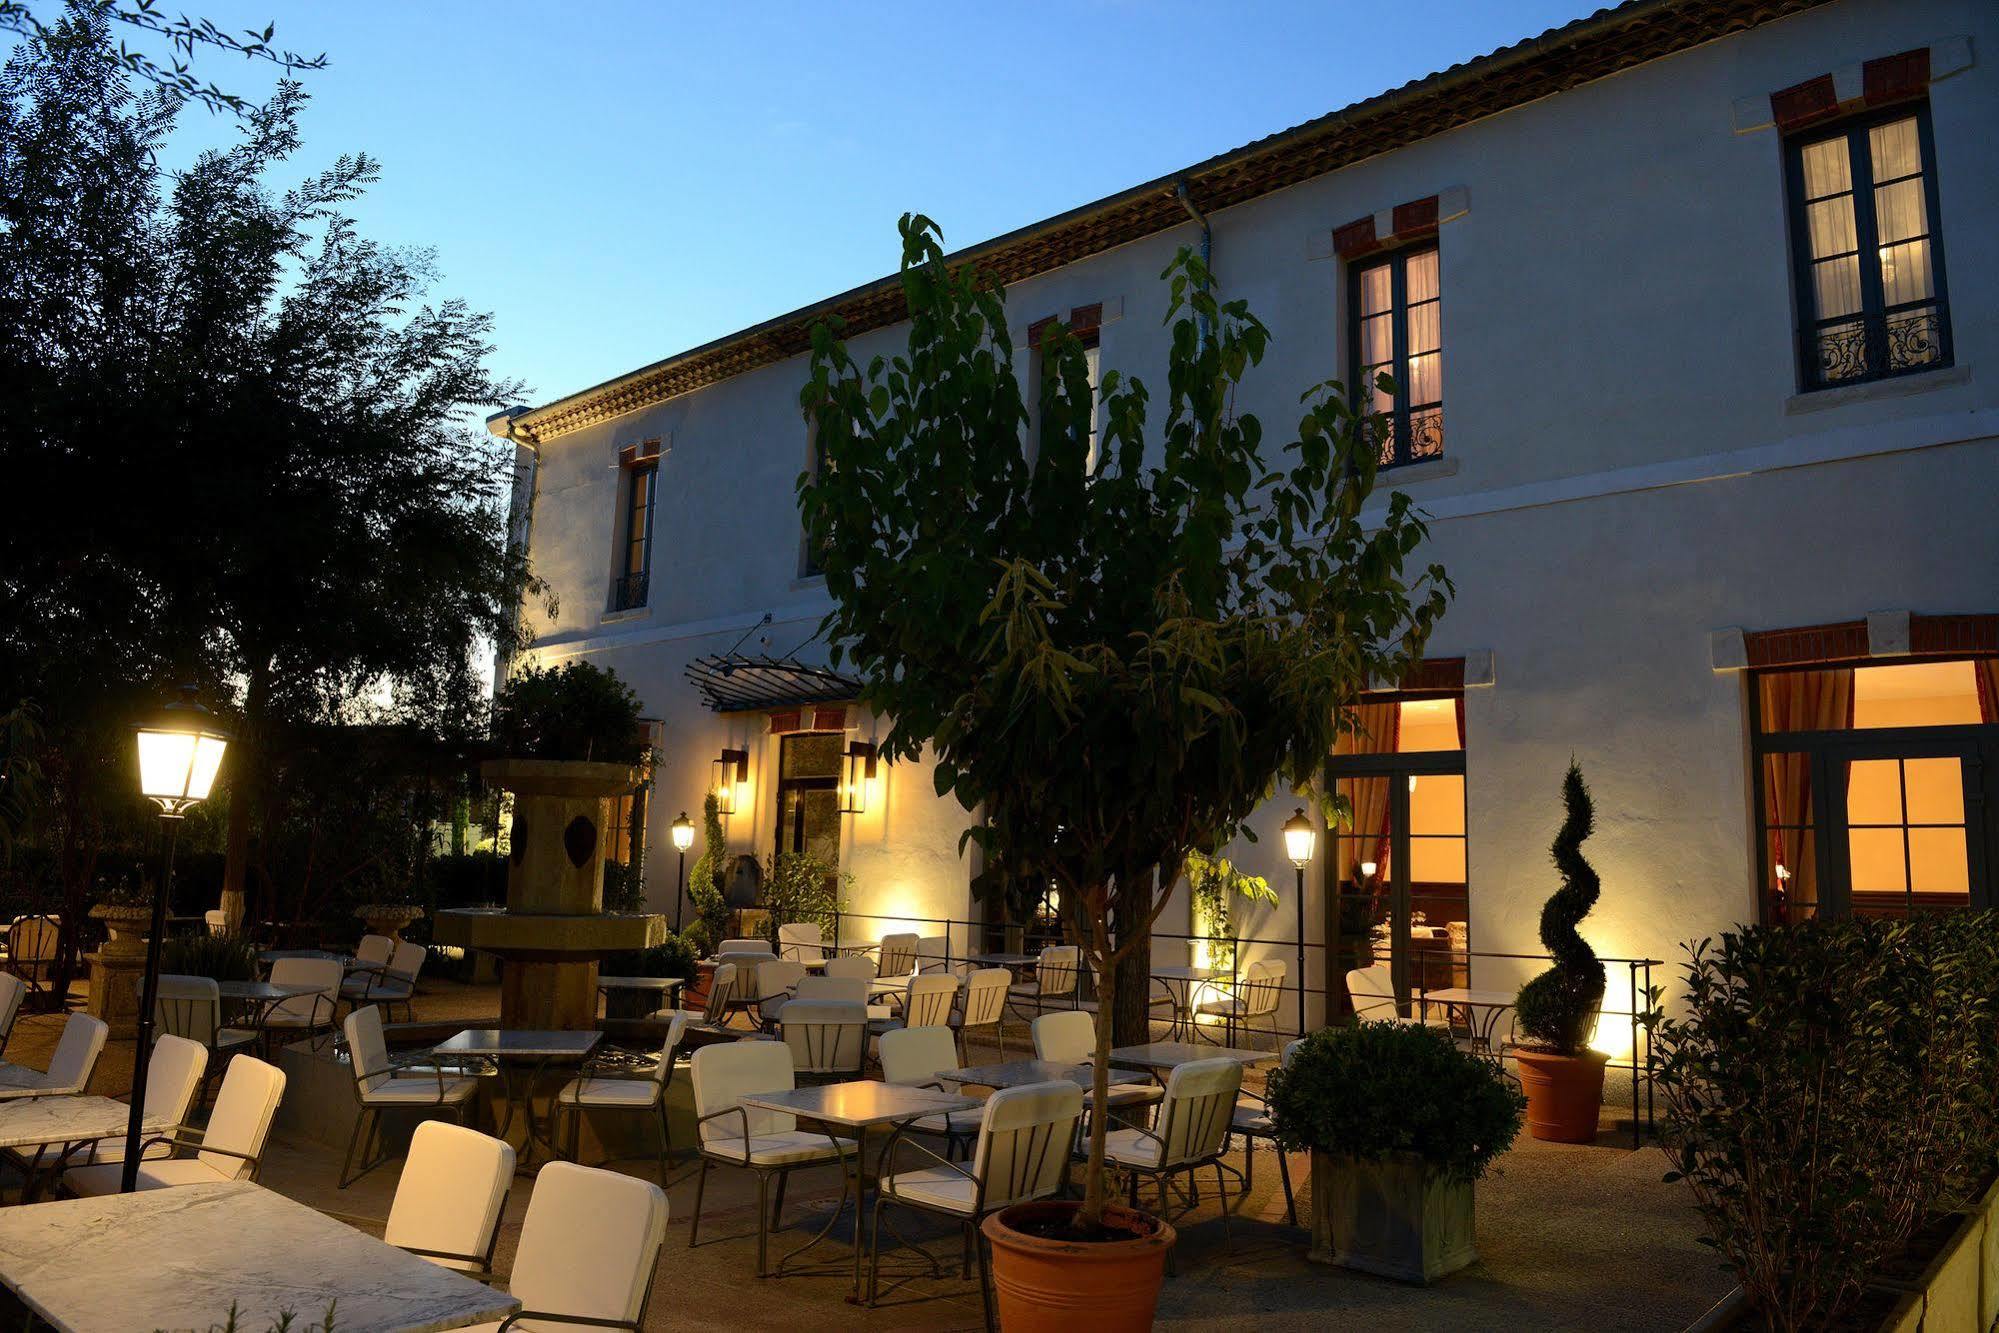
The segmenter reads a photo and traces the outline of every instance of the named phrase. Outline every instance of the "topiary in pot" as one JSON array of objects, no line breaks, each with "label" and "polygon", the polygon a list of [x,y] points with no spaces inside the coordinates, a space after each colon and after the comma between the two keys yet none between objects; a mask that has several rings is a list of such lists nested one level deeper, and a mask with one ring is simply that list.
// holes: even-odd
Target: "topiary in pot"
[{"label": "topiary in pot", "polygon": [[1588,1047],[1606,988],[1605,968],[1577,928],[1599,899],[1600,879],[1579,849],[1593,831],[1593,804],[1577,764],[1572,760],[1562,783],[1566,817],[1550,852],[1563,884],[1542,907],[1539,938],[1554,960],[1551,967],[1522,986],[1516,1001],[1517,1026],[1523,1040],[1515,1055],[1528,1101],[1527,1125],[1532,1136],[1549,1141],[1590,1142],[1596,1137],[1606,1057]]},{"label": "topiary in pot", "polygon": [[1417,1023],[1365,1022],[1324,1029],[1297,1044],[1266,1088],[1277,1139],[1282,1148],[1312,1152],[1312,1258],[1404,1280],[1427,1282],[1474,1261],[1473,1184],[1518,1135],[1522,1101],[1495,1064],[1458,1048],[1445,1031]]}]

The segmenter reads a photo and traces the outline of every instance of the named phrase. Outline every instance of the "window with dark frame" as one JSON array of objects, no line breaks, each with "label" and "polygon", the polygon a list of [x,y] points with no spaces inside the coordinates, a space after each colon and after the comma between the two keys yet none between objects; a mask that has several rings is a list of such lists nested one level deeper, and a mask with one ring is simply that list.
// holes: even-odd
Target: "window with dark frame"
[{"label": "window with dark frame", "polygon": [[1800,131],[1785,141],[1787,187],[1793,237],[1801,387],[1809,391],[1939,368],[1951,364],[1951,344],[1938,213],[1935,157],[1926,102]]},{"label": "window with dark frame", "polygon": [[[1093,476],[1097,466],[1100,428],[1099,415],[1101,384],[1101,304],[1093,304],[1070,311],[1071,332],[1082,348],[1090,400],[1090,411],[1084,469]],[[1031,350],[1029,391],[1038,403],[1042,375],[1046,374],[1047,363],[1040,350],[1040,334],[1049,320],[1040,320],[1029,326],[1026,339]],[[1038,424],[1036,428],[1035,449],[1039,449]]]},{"label": "window with dark frame", "polygon": [[620,571],[612,586],[612,610],[621,611],[641,608],[647,605],[657,483],[658,461],[656,456],[626,466]]},{"label": "window with dark frame", "polygon": [[[1401,248],[1355,261],[1349,272],[1349,370],[1356,398],[1371,413],[1386,413],[1389,428],[1380,443],[1379,465],[1389,467],[1443,457],[1441,318],[1440,276],[1436,244]],[[1386,394],[1376,381],[1384,373],[1392,379],[1396,392]]]},{"label": "window with dark frame", "polygon": [[[816,578],[825,574],[820,550],[812,545],[808,533],[804,531],[803,515],[801,511],[801,538],[799,564],[799,578]],[[819,476],[825,464],[823,451],[818,441],[816,423],[810,427],[808,462],[809,474],[815,478]]]}]

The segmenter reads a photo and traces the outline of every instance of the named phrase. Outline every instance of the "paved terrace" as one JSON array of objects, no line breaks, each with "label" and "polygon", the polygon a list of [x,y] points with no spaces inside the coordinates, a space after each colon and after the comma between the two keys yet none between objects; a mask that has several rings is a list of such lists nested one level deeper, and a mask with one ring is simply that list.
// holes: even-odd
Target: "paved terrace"
[{"label": "paved terrace", "polygon": [[[1684,1188],[1661,1183],[1667,1162],[1655,1148],[1632,1149],[1613,1124],[1612,1106],[1596,1146],[1549,1145],[1523,1138],[1478,1188],[1478,1264],[1425,1290],[1307,1261],[1305,1231],[1285,1226],[1283,1197],[1267,1144],[1258,1153],[1254,1189],[1233,1222],[1229,1244],[1210,1201],[1181,1223],[1180,1275],[1166,1281],[1159,1325],[1187,1329],[1359,1327],[1378,1333],[1396,1330],[1681,1330],[1730,1287],[1710,1251],[1695,1242],[1695,1221]],[[679,1164],[669,1185],[670,1225],[646,1328],[978,1329],[981,1309],[974,1283],[956,1279],[957,1233],[906,1223],[946,1264],[944,1281],[916,1276],[889,1290],[893,1272],[917,1268],[884,1247],[884,1297],[875,1312],[846,1303],[846,1250],[827,1242],[808,1258],[827,1257],[828,1274],[755,1278],[755,1183],[747,1171],[711,1170],[700,1248],[685,1244],[693,1200],[693,1169]],[[393,1159],[344,1191],[336,1188],[340,1151],[278,1132],[268,1155],[261,1183],[379,1236],[394,1193],[400,1159]],[[773,1257],[802,1242],[839,1194],[835,1170],[794,1176]],[[441,1021],[497,1013],[497,989],[427,981],[416,1004],[419,1019]],[[54,1046],[60,1018],[24,1014],[8,1046],[8,1060],[41,1067]],[[122,1096],[129,1088],[133,1042],[110,1042],[89,1091]],[[508,1202],[495,1270],[508,1273],[532,1184],[521,1176]],[[1292,1160],[1302,1219],[1308,1217],[1309,1169],[1303,1156]],[[0,1327],[23,1327],[24,1310],[0,1292]],[[1028,1049],[1026,1034],[1008,1028],[1009,1055]],[[651,1178],[650,1159],[610,1164]],[[997,1057],[973,1043],[973,1064]]]}]

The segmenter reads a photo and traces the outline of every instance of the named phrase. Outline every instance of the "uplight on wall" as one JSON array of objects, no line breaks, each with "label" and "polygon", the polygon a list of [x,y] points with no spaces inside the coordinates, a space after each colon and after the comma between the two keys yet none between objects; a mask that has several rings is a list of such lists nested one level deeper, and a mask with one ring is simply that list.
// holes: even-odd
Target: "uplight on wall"
[{"label": "uplight on wall", "polygon": [[748,807],[748,754],[745,750],[723,749],[712,765],[711,789],[716,796],[718,812],[726,816]]},{"label": "uplight on wall", "polygon": [[871,743],[855,741],[848,745],[844,758],[842,779],[840,789],[840,811],[844,814],[861,814],[867,810],[878,780],[878,749]]}]

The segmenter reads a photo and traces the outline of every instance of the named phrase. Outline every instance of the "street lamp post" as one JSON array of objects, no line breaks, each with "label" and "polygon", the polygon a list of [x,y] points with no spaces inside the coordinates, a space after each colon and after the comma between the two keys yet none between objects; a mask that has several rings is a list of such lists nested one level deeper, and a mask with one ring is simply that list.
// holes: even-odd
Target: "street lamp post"
[{"label": "street lamp post", "polygon": [[1298,807],[1291,818],[1282,826],[1286,852],[1296,871],[1296,885],[1298,1020],[1299,1036],[1305,1036],[1307,1029],[1306,994],[1306,936],[1305,871],[1314,854],[1317,831],[1302,807]]},{"label": "street lamp post", "polygon": [[161,881],[152,901],[145,967],[140,993],[133,1081],[120,1192],[133,1192],[137,1183],[162,943],[171,888],[178,830],[187,810],[208,797],[230,739],[211,713],[196,701],[193,687],[183,687],[183,697],[135,727],[141,794],[158,805],[166,837],[165,861]]},{"label": "street lamp post", "polygon": [[679,866],[674,929],[676,934],[681,933],[683,908],[685,900],[686,854],[693,841],[693,826],[687,812],[683,810],[671,826],[671,840],[679,855]]}]

